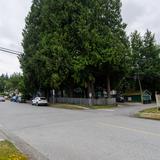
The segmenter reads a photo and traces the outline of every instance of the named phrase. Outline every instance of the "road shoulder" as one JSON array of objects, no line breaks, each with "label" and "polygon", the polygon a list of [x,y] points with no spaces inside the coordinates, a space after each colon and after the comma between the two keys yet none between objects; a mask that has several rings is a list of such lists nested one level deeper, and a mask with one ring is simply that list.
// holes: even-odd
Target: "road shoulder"
[{"label": "road shoulder", "polygon": [[43,154],[39,152],[34,148],[28,144],[23,140],[11,133],[5,129],[1,127],[0,128],[0,139],[3,140],[7,140],[14,144],[16,147],[18,149],[24,154],[31,160],[48,160],[48,158],[46,158]]}]

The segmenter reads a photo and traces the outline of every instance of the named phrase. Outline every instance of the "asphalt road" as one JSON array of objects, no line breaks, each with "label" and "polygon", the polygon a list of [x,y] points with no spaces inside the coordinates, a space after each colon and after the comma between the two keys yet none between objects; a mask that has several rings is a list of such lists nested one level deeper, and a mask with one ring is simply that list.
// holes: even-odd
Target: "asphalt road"
[{"label": "asphalt road", "polygon": [[113,110],[91,110],[77,111],[51,108],[47,107],[38,107],[27,104],[20,104],[10,102],[0,103],[0,124],[1,126],[22,139],[26,142],[51,160],[160,160],[160,121],[146,120],[133,117],[132,115],[139,110],[149,107],[149,105],[126,105]]}]

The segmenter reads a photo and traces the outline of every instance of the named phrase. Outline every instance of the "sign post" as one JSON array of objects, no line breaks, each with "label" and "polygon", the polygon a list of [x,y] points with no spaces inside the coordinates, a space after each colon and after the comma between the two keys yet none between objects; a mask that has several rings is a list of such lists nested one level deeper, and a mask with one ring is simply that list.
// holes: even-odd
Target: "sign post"
[{"label": "sign post", "polygon": [[159,95],[156,91],[155,93],[156,102],[157,106],[157,110],[160,110],[160,93]]}]

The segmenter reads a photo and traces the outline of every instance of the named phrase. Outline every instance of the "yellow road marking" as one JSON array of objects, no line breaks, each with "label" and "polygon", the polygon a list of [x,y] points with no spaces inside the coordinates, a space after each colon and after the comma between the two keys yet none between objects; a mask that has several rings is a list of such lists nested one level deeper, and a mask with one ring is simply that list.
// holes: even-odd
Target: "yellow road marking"
[{"label": "yellow road marking", "polygon": [[155,133],[143,130],[139,129],[130,128],[128,127],[120,126],[112,124],[100,122],[101,125],[110,127],[115,128],[117,128],[130,131],[144,134],[149,135],[156,136],[160,137],[160,133]]}]

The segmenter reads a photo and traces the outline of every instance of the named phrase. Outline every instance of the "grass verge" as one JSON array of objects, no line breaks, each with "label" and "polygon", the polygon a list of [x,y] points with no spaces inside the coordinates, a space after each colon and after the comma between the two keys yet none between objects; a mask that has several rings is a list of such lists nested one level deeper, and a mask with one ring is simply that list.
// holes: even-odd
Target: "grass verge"
[{"label": "grass verge", "polygon": [[92,109],[112,109],[117,107],[117,105],[101,105],[103,106],[99,105],[95,105],[90,107]]},{"label": "grass verge", "polygon": [[8,141],[6,140],[2,141],[0,141],[0,160],[28,160],[28,158],[19,151],[18,151],[14,145]]},{"label": "grass verge", "polygon": [[84,110],[89,108],[86,107],[77,105],[67,104],[51,104],[50,107],[58,108],[62,109],[66,109],[77,110]]},{"label": "grass verge", "polygon": [[50,107],[58,108],[63,109],[79,110],[92,109],[112,109],[117,107],[117,105],[105,105],[101,106],[101,105],[87,106],[83,105],[83,106],[71,104],[62,104],[56,103],[58,104],[51,104]]},{"label": "grass verge", "polygon": [[138,117],[143,118],[149,119],[160,120],[160,110],[157,110],[157,108],[148,108],[150,109],[146,109],[141,111],[137,114]]}]

